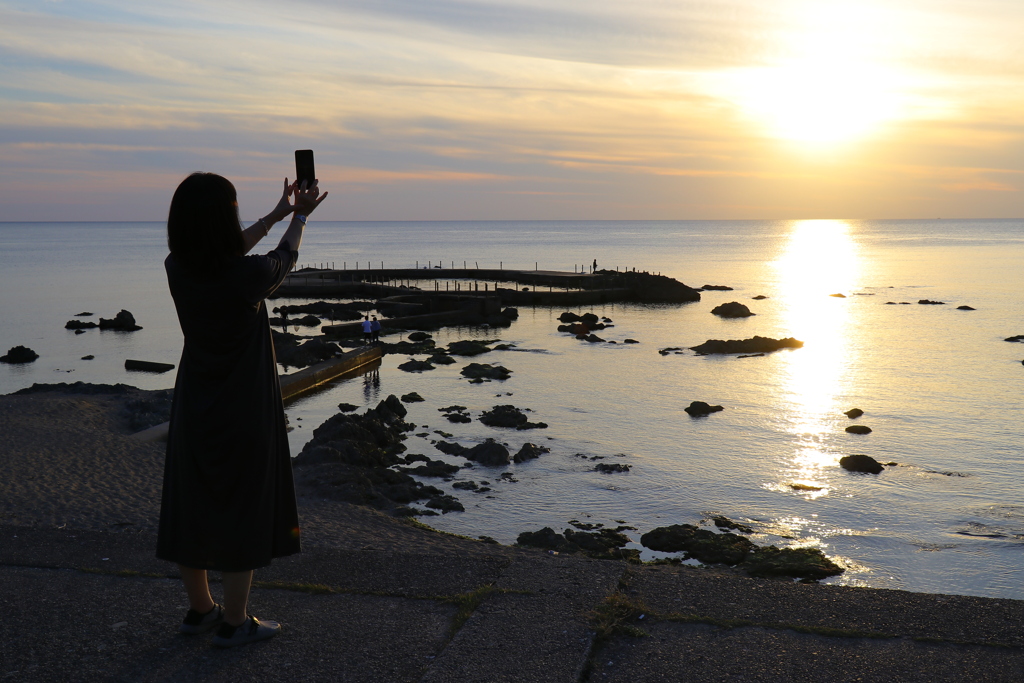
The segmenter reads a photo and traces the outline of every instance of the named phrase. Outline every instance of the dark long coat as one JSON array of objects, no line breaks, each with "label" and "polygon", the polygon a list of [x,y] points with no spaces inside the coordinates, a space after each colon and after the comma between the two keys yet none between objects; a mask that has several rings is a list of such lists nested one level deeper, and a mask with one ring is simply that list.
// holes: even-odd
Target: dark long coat
[{"label": "dark long coat", "polygon": [[286,427],[274,348],[264,299],[279,286],[294,264],[297,253],[281,247],[265,255],[240,256],[214,275],[196,275],[168,255],[164,265],[185,340],[175,386],[167,449],[158,540],[157,557],[192,568],[242,572],[270,564],[271,559],[299,552],[299,529]]}]

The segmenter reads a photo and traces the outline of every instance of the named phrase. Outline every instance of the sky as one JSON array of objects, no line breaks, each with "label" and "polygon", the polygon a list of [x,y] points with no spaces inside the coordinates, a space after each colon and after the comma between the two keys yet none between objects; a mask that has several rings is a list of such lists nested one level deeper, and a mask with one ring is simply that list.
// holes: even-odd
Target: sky
[{"label": "sky", "polygon": [[174,188],[190,171],[220,172],[237,185],[242,218],[255,219],[273,208],[283,179],[294,175],[293,149],[314,148],[321,187],[332,194],[316,214],[325,220],[997,218],[1021,217],[1024,185],[1024,3],[1019,0],[898,0],[851,2],[820,0],[242,0],[0,1],[0,221],[163,220]]}]

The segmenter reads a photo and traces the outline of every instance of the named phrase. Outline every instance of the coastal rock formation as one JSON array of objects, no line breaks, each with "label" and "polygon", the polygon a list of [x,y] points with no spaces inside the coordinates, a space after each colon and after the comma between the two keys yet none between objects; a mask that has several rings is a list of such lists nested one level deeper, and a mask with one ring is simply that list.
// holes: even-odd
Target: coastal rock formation
[{"label": "coastal rock formation", "polygon": [[319,301],[305,304],[285,305],[273,308],[271,312],[278,313],[284,318],[295,314],[310,314],[317,317],[334,321],[352,321],[362,319],[366,311],[375,310],[375,304],[371,302],[361,302],[341,303]]},{"label": "coastal rock formation", "polygon": [[684,408],[685,412],[686,412],[693,417],[699,417],[724,410],[723,406],[719,405],[709,405],[708,403],[701,401],[693,401],[688,407]]},{"label": "coastal rock formation", "polygon": [[420,454],[419,456],[406,456],[406,462],[423,462],[424,464],[413,467],[408,467],[400,468],[399,471],[423,477],[450,478],[461,469],[459,466],[450,464],[440,460],[434,460]]},{"label": "coastal rock formation", "polygon": [[34,350],[24,346],[19,345],[9,349],[6,355],[0,357],[0,362],[11,364],[20,364],[33,362],[40,357]]},{"label": "coastal rock formation", "polygon": [[137,325],[134,316],[128,311],[123,309],[112,319],[99,318],[99,328],[102,330],[131,331],[142,330],[141,326]]},{"label": "coastal rock formation", "polygon": [[73,329],[75,330],[97,328],[98,327],[98,323],[91,321],[70,320],[65,324],[65,329]]},{"label": "coastal rock formation", "polygon": [[338,410],[343,413],[354,412],[352,411],[358,410],[359,406],[357,405],[345,402],[343,402],[338,404]]},{"label": "coastal rock formation", "polygon": [[405,408],[397,397],[392,395],[362,415],[336,414],[315,430],[312,438],[293,461],[296,485],[300,492],[326,498],[397,511],[401,508],[407,514],[420,514],[403,507],[416,500],[436,501],[435,507],[444,511],[456,508],[440,489],[422,484],[406,473],[396,471],[390,467],[403,463],[400,455],[405,449],[405,433],[414,427],[404,421]]},{"label": "coastal rock formation", "polygon": [[501,380],[505,380],[509,378],[512,371],[500,365],[495,365],[475,363],[471,363],[461,369],[460,374],[474,381],[482,381],[486,379]]},{"label": "coastal rock formation", "polygon": [[699,355],[718,354],[734,354],[765,353],[774,351],[784,348],[801,348],[804,343],[794,338],[777,339],[755,336],[749,339],[739,340],[709,340],[697,346],[689,347]]},{"label": "coastal rock formation", "polygon": [[630,338],[628,338],[623,341],[624,344],[638,344],[641,343],[637,340]]},{"label": "coastal rock formation", "polygon": [[722,285],[713,285],[705,284],[699,289],[706,291],[733,291],[734,288],[728,286]]},{"label": "coastal rock formation", "polygon": [[843,413],[851,419],[855,419],[861,417],[864,413],[864,411],[858,408],[853,408]]},{"label": "coastal rock formation", "polygon": [[751,298],[754,300],[763,300],[768,298],[767,296],[763,295],[757,295]]},{"label": "coastal rock formation", "polygon": [[1024,342],[1024,335],[1016,335],[1004,339],[1004,341],[1011,342]]},{"label": "coastal rock formation", "polygon": [[599,463],[594,466],[594,471],[606,474],[619,473],[625,473],[630,471],[631,466],[623,463]]},{"label": "coastal rock formation", "polygon": [[517,308],[513,307],[507,307],[501,310],[500,315],[511,320],[516,320],[519,316],[519,312]]},{"label": "coastal rock formation", "polygon": [[918,301],[918,304],[925,305],[942,305],[946,302],[923,299]]},{"label": "coastal rock formation", "polygon": [[864,425],[851,425],[845,428],[846,433],[859,434],[868,434],[872,432],[871,428]]},{"label": "coastal rock formation", "polygon": [[747,306],[741,303],[733,301],[719,305],[711,310],[712,314],[725,318],[737,318],[753,316],[754,315]]},{"label": "coastal rock formation", "polygon": [[519,463],[538,458],[542,454],[550,452],[551,449],[543,446],[540,446],[527,442],[520,449],[513,457],[513,462]]},{"label": "coastal rock formation", "polygon": [[495,441],[494,439],[488,438],[484,442],[463,451],[461,455],[470,460],[486,466],[504,466],[510,464],[511,460],[509,451],[504,445]]},{"label": "coastal rock formation", "polygon": [[455,364],[457,361],[442,351],[439,351],[427,359],[428,362],[434,365],[446,365]]},{"label": "coastal rock formation", "polygon": [[426,332],[422,331],[414,331],[407,336],[407,339],[412,342],[420,342],[425,341],[432,338],[432,335]]},{"label": "coastal rock formation", "polygon": [[569,311],[565,311],[559,316],[558,320],[564,323],[580,322],[591,327],[599,323],[599,317],[595,314],[591,312],[580,314],[576,314]]},{"label": "coastal rock formation", "polygon": [[[398,354],[409,355],[429,353],[443,353],[443,350],[435,349],[435,342],[431,339],[427,339],[416,342],[412,342],[403,340],[396,342],[385,342],[380,344],[383,351],[389,354]],[[361,346],[363,341],[358,341],[355,346]]]},{"label": "coastal rock formation", "polygon": [[641,544],[655,551],[668,552],[684,552],[684,558],[692,558],[706,564],[723,564],[735,566],[752,576],[765,577],[785,577],[816,581],[843,573],[844,569],[827,558],[820,550],[811,548],[792,548],[780,549],[774,546],[759,547],[744,537],[729,532],[717,533],[685,524],[657,528],[641,536]]},{"label": "coastal rock formation", "polygon": [[464,406],[454,405],[444,408],[440,408],[438,412],[442,412],[448,421],[454,423],[469,423],[472,421]]},{"label": "coastal rock formation", "polygon": [[977,310],[973,307],[968,305],[960,305],[962,306],[958,306],[956,310],[970,311]]},{"label": "coastal rock formation", "polygon": [[493,350],[486,344],[491,342],[484,342],[472,340],[460,340],[448,344],[447,349],[447,353],[451,355],[466,356],[474,356],[489,352]]},{"label": "coastal rock formation", "polygon": [[601,559],[635,559],[639,557],[639,551],[623,548],[630,540],[624,534],[610,529],[604,529],[594,532],[566,530],[564,535],[557,533],[549,526],[535,532],[524,532],[518,535],[516,545],[537,548],[568,554],[582,554]]},{"label": "coastal rock formation", "polygon": [[307,315],[300,318],[293,318],[277,317],[269,319],[270,324],[284,327],[289,326],[304,326],[308,327],[319,326],[322,320],[312,315]]},{"label": "coastal rock formation", "polygon": [[883,465],[870,456],[863,454],[853,454],[840,458],[839,465],[848,471],[877,474],[883,471]]},{"label": "coastal rock formation", "polygon": [[749,526],[741,523],[735,522],[723,516],[713,516],[712,521],[716,527],[721,529],[734,530],[749,534],[753,534],[753,529]]},{"label": "coastal rock formation", "polygon": [[411,392],[401,396],[401,401],[405,403],[422,402],[425,400],[416,392]]},{"label": "coastal rock formation", "polygon": [[404,363],[397,365],[398,369],[408,372],[421,372],[435,369],[434,365],[427,361],[423,361],[410,358],[409,360]]},{"label": "coastal rock formation", "polygon": [[495,427],[513,428],[519,430],[546,428],[547,424],[542,422],[534,423],[529,421],[527,415],[520,409],[512,405],[496,405],[491,410],[483,412],[479,418],[480,422],[488,426]]}]

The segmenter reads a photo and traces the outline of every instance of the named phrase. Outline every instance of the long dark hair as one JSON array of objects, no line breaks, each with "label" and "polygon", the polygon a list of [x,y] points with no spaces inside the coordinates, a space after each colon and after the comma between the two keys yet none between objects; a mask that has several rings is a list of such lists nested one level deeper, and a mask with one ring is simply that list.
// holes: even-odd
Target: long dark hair
[{"label": "long dark hair", "polygon": [[232,257],[242,255],[244,246],[238,212],[236,189],[232,183],[222,176],[212,173],[198,172],[190,175],[178,186],[172,198],[167,221],[168,246],[172,255],[190,270],[201,272],[209,272],[227,263]]}]

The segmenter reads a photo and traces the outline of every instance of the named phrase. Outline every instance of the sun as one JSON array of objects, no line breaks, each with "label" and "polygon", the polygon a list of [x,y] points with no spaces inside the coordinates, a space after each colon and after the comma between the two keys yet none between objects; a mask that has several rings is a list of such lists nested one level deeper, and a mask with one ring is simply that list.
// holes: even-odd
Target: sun
[{"label": "sun", "polygon": [[777,38],[776,50],[762,60],[762,65],[733,71],[725,79],[724,86],[750,123],[772,137],[817,146],[852,142],[864,138],[901,114],[901,83],[886,33],[893,30],[892,23],[864,4],[840,3],[822,0],[806,6],[800,20]]}]

